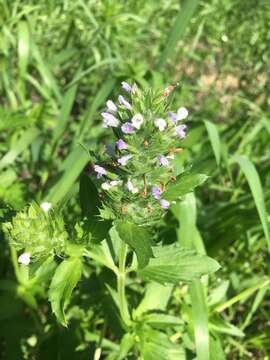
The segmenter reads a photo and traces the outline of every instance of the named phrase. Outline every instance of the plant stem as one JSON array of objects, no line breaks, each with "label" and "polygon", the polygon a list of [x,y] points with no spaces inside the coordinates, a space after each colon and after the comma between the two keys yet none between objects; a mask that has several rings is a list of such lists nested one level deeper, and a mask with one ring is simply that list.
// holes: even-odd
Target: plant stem
[{"label": "plant stem", "polygon": [[119,302],[120,314],[125,325],[129,326],[131,322],[129,313],[125,293],[125,278],[126,274],[125,267],[127,252],[127,244],[122,241],[121,244],[119,254],[119,268],[117,276],[117,286],[119,298]]}]

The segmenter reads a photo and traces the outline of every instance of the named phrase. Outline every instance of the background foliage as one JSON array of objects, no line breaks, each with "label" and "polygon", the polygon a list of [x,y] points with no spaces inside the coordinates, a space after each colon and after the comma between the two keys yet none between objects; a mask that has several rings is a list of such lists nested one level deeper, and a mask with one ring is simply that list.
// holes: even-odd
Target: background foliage
[{"label": "background foliage", "polygon": [[[108,97],[116,96],[121,81],[131,79],[142,85],[165,88],[168,84],[180,82],[180,86],[175,92],[174,105],[185,105],[190,111],[192,118],[191,130],[185,144],[188,149],[186,156],[196,167],[209,175],[210,179],[194,195],[187,196],[169,220],[163,236],[169,238],[172,232],[183,239],[189,247],[191,234],[199,252],[206,253],[220,262],[221,268],[210,284],[209,295],[198,308],[196,299],[204,297],[196,283],[188,293],[187,286],[174,286],[168,308],[170,315],[181,320],[174,331],[168,329],[171,340],[184,342],[193,351],[195,346],[181,334],[181,325],[189,326],[193,334],[202,330],[208,315],[210,331],[222,336],[210,338],[211,358],[246,359],[268,359],[270,346],[269,335],[269,260],[270,238],[268,229],[270,198],[269,185],[270,179],[269,62],[270,58],[269,37],[270,6],[268,1],[240,0],[180,1],[116,1],[66,0],[14,1],[0,0],[1,31],[0,36],[0,130],[0,179],[1,221],[8,221],[15,211],[32,201],[49,201],[62,207],[67,224],[72,230],[76,220],[80,218],[79,195],[79,178],[89,171],[88,157],[80,144],[101,151],[108,136],[100,126],[100,111]],[[0,273],[0,353],[3,359],[83,359],[92,357],[101,346],[103,358],[119,350],[119,340],[124,334],[116,318],[108,286],[114,287],[111,275],[97,264],[83,268],[85,277],[76,290],[66,314],[71,323],[68,329],[60,327],[51,313],[42,287],[37,284],[28,291],[23,286],[11,261],[13,257],[1,232]],[[144,291],[144,283],[130,283],[129,295],[135,303]],[[157,353],[168,353],[167,343],[158,332],[148,336],[165,347]],[[203,358],[205,344],[196,342],[197,358]],[[143,349],[146,359],[150,352],[155,354],[155,344],[147,343],[151,348]],[[162,287],[146,290],[149,294],[162,292]],[[149,295],[149,303],[144,306],[151,309],[151,302],[158,301]],[[195,315],[191,321],[190,304]]]}]

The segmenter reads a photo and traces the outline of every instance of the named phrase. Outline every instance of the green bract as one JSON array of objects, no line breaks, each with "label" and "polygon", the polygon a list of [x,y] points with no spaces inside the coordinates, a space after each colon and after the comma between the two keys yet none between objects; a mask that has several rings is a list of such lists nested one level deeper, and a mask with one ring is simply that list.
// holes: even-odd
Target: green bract
[{"label": "green bract", "polygon": [[9,223],[6,223],[4,229],[8,236],[11,245],[15,247],[18,252],[22,250],[32,255],[30,256],[37,260],[50,254],[60,255],[65,249],[67,243],[68,235],[65,229],[63,220],[51,210],[46,212],[40,208],[37,204],[33,203],[27,208],[18,213]]}]

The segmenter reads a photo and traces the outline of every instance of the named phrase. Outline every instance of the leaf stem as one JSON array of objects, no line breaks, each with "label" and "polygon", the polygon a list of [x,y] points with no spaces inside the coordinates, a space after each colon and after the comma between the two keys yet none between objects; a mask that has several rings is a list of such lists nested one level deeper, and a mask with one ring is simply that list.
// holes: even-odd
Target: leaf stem
[{"label": "leaf stem", "polygon": [[120,314],[125,325],[129,326],[131,323],[130,316],[126,299],[125,290],[125,279],[126,273],[125,268],[127,252],[127,245],[126,243],[122,241],[121,244],[119,254],[119,268],[117,276],[117,287],[119,298],[119,304]]}]

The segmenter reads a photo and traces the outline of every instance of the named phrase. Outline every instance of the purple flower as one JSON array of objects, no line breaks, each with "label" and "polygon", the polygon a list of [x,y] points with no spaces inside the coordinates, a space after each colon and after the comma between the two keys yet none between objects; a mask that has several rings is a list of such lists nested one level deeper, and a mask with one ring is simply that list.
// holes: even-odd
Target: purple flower
[{"label": "purple flower", "polygon": [[113,113],[116,113],[117,111],[117,107],[113,101],[112,100],[108,100],[106,103],[107,107],[107,111],[109,111]]},{"label": "purple flower", "polygon": [[100,179],[102,176],[107,174],[107,171],[102,167],[98,165],[95,165],[94,168],[94,170],[97,174],[97,179]]},{"label": "purple flower", "polygon": [[128,83],[123,81],[124,82],[121,82],[122,87],[126,92],[131,93],[132,92],[132,88]]},{"label": "purple flower", "polygon": [[164,166],[165,167],[169,166],[169,162],[167,158],[168,157],[162,156],[164,155],[160,155],[156,158],[158,158],[160,166]]},{"label": "purple flower", "polygon": [[177,113],[169,112],[168,115],[173,122],[176,123],[178,120],[178,114]]},{"label": "purple flower", "polygon": [[127,123],[124,123],[121,127],[122,132],[126,134],[133,134],[135,131],[133,125],[129,122],[125,122]]},{"label": "purple flower", "polygon": [[130,155],[125,155],[120,158],[117,160],[120,165],[125,166],[128,161],[132,158],[132,155],[128,154]]},{"label": "purple flower", "polygon": [[101,113],[101,114],[103,118],[103,125],[101,125],[105,128],[112,127],[117,127],[119,124],[119,120],[113,115],[107,112],[106,112]]},{"label": "purple flower", "polygon": [[133,126],[137,129],[141,129],[140,128],[144,120],[142,115],[139,113],[138,113],[133,116],[131,121]]},{"label": "purple flower", "polygon": [[161,207],[166,210],[170,207],[170,202],[164,199],[161,199],[160,202]]},{"label": "purple flower", "polygon": [[121,94],[118,98],[119,103],[124,106],[127,110],[131,110],[132,108],[131,104],[130,104]]},{"label": "purple flower", "polygon": [[161,193],[160,189],[156,186],[153,186],[151,190],[152,195],[156,200],[160,200],[161,198]]},{"label": "purple flower", "polygon": [[188,116],[188,110],[184,107],[180,107],[177,111],[177,113],[169,112],[168,115],[174,123],[178,123],[176,122],[184,119]]},{"label": "purple flower", "polygon": [[128,183],[127,181],[126,186],[128,190],[129,191],[134,194],[137,193],[138,193],[139,189],[138,191],[138,188],[134,187],[133,182],[132,184],[131,180],[128,180]]},{"label": "purple flower", "polygon": [[186,136],[185,128],[186,130],[187,126],[184,124],[180,125],[175,127],[176,132],[180,139],[184,139]]},{"label": "purple flower", "polygon": [[128,148],[128,145],[124,140],[120,139],[116,141],[116,145],[119,151],[120,150],[124,150]]}]

